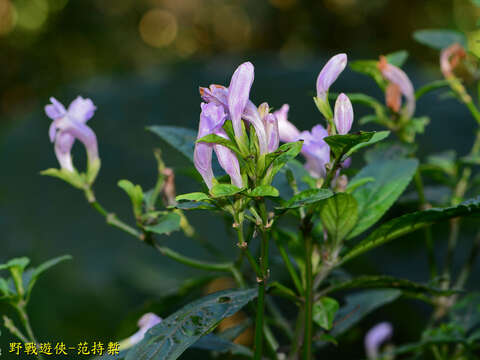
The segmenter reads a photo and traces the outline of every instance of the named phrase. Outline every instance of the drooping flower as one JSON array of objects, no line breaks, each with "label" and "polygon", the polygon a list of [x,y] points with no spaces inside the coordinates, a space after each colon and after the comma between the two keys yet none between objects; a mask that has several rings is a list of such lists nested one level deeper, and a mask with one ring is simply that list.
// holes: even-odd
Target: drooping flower
[{"label": "drooping flower", "polygon": [[382,74],[384,78],[390,82],[391,84],[395,84],[406,99],[406,103],[405,114],[408,118],[412,117],[415,111],[415,95],[414,88],[410,80],[404,71],[397,67],[391,64],[389,64],[385,56],[381,56],[378,65],[378,67]]},{"label": "drooping flower", "polygon": [[445,78],[449,78],[453,76],[453,71],[458,65],[462,59],[466,57],[466,52],[464,48],[458,43],[454,43],[441,51],[440,60],[440,65],[442,73]]},{"label": "drooping flower", "polygon": [[261,155],[268,152],[268,141],[265,127],[256,107],[249,99],[250,91],[254,77],[254,66],[249,62],[245,62],[238,67],[234,73],[228,88],[220,85],[212,85],[208,88],[200,87],[200,94],[203,100],[208,103],[214,103],[222,106],[227,114],[227,117],[231,119],[234,132],[237,141],[242,141],[243,134],[242,119],[252,124],[255,130],[258,140]]},{"label": "drooping flower", "polygon": [[290,122],[288,120],[289,104],[284,104],[280,109],[274,112],[278,122],[279,134],[280,141],[285,142],[293,142],[297,140],[301,132]]},{"label": "drooping flower", "polygon": [[369,330],[366,335],[364,340],[364,344],[366,353],[369,360],[374,360],[378,359],[379,355],[379,350],[382,344],[388,340],[392,336],[393,332],[393,328],[391,324],[387,322],[383,322],[378,324]]},{"label": "drooping flower", "polygon": [[139,330],[134,334],[127,339],[128,344],[125,343],[126,347],[130,347],[142,341],[145,335],[149,329],[161,323],[162,319],[153,313],[146,313],[139,319],[138,324]]},{"label": "drooping flower", "polygon": [[[201,175],[209,189],[213,186],[213,180],[214,176],[212,168],[212,155],[214,149],[221,166],[231,178],[233,184],[239,187],[243,187],[238,160],[235,155],[230,149],[218,144],[212,144],[201,142],[195,143],[194,158],[194,164],[197,170]],[[201,110],[197,140],[209,134],[215,134],[225,138],[229,138],[222,127],[227,117],[223,107],[212,102],[210,103],[201,103]]]},{"label": "drooping flower", "polygon": [[317,94],[317,98],[325,101],[328,92],[330,87],[336,80],[346,67],[347,63],[347,55],[343,53],[334,56],[330,59],[322,69],[317,78],[316,86]]},{"label": "drooping flower", "polygon": [[347,134],[350,130],[352,126],[354,116],[353,111],[352,105],[349,98],[342,92],[337,98],[335,105],[334,112],[334,121],[336,129],[339,134],[343,135]]},{"label": "drooping flower", "polygon": [[84,144],[87,152],[88,162],[89,168],[99,166],[98,147],[96,135],[90,127],[86,125],[86,122],[93,117],[96,107],[90,99],[79,96],[69,105],[68,110],[58,101],[52,97],[50,99],[51,103],[45,106],[46,115],[53,120],[49,129],[49,136],[51,141],[55,143],[55,152],[61,168],[71,172],[75,171],[71,155],[71,150],[74,143],[77,139]]}]

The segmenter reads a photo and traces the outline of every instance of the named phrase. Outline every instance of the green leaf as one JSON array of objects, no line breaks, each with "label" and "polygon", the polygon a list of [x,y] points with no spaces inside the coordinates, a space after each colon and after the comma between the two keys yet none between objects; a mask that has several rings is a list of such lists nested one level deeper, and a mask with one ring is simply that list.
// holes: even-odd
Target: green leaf
[{"label": "green leaf", "polygon": [[378,289],[376,290],[369,290],[349,295],[345,299],[346,304],[339,310],[336,317],[334,326],[330,334],[335,337],[342,334],[355,325],[366,316],[368,315],[380,307],[392,302],[401,296],[401,291],[394,289]]},{"label": "green leaf", "polygon": [[452,290],[446,290],[418,283],[405,279],[397,278],[389,276],[371,276],[365,275],[350,279],[344,282],[333,284],[328,288],[328,293],[332,293],[356,288],[392,288],[401,290],[410,293],[410,295],[421,294],[419,295],[446,296],[458,293],[460,291]]},{"label": "green leaf", "polygon": [[176,149],[188,158],[193,163],[193,156],[195,143],[197,136],[197,132],[192,129],[174,126],[153,126],[146,128],[150,131],[157,135],[163,140]]},{"label": "green leaf", "polygon": [[433,154],[427,157],[426,162],[429,166],[445,173],[450,176],[455,176],[457,171],[456,159],[457,157],[456,152],[452,150],[446,151],[441,153]]},{"label": "green leaf", "polygon": [[26,257],[22,257],[20,258],[14,258],[10,260],[6,263],[4,264],[0,264],[0,270],[8,270],[12,268],[18,268],[22,273],[30,263],[30,259]]},{"label": "green leaf", "polygon": [[203,201],[208,200],[210,199],[208,195],[204,193],[200,192],[192,192],[194,193],[190,193],[179,195],[175,198],[177,202],[182,201]]},{"label": "green leaf", "polygon": [[282,210],[293,209],[298,208],[304,206],[315,204],[332,196],[333,196],[333,192],[328,189],[309,189],[301,192],[295,195],[282,206],[276,209]]},{"label": "green leaf", "polygon": [[414,39],[420,43],[428,46],[437,50],[441,50],[455,43],[459,43],[465,48],[467,44],[467,40],[464,34],[460,32],[452,30],[444,29],[428,29],[422,30],[415,31],[413,35]]},{"label": "green leaf", "polygon": [[349,182],[346,189],[346,192],[350,194],[352,193],[358,188],[370,182],[374,182],[376,180],[372,177],[369,177],[365,178],[359,178],[353,179],[350,181]]},{"label": "green leaf", "polygon": [[402,67],[407,59],[409,54],[408,53],[408,52],[404,50],[400,50],[386,55],[388,62],[389,63],[393,65],[398,67]]},{"label": "green leaf", "polygon": [[358,60],[356,61],[352,61],[349,65],[352,70],[369,76],[373,78],[377,84],[381,89],[386,89],[387,81],[383,77],[378,67],[378,60]]},{"label": "green leaf", "polygon": [[10,291],[7,281],[3,278],[0,277],[0,300],[4,298],[10,297],[12,294]]},{"label": "green leaf", "polygon": [[365,167],[354,177],[352,181],[357,181],[364,178],[374,178],[376,182],[370,182],[357,189],[353,194],[358,203],[358,210],[359,218],[357,224],[350,234],[348,238],[352,238],[360,234],[376,223],[391,206],[402,193],[410,182],[417,169],[418,161],[414,159],[403,159],[399,158],[394,160],[379,160],[369,164]]},{"label": "green leaf", "polygon": [[353,196],[346,193],[338,193],[322,202],[320,213],[320,217],[323,225],[329,236],[329,240],[333,241],[334,244],[338,244],[343,241],[356,224],[358,217],[358,209],[357,202]]},{"label": "green leaf", "polygon": [[339,308],[339,303],[335,299],[328,297],[322,297],[314,304],[313,309],[313,319],[315,323],[321,327],[326,330],[330,330],[333,325],[333,321],[337,312]]},{"label": "green leaf", "polygon": [[196,343],[191,346],[193,348],[206,350],[213,351],[220,353],[225,353],[229,352],[235,355],[241,355],[246,356],[252,358],[253,354],[252,350],[244,346],[235,343],[213,333],[209,333],[199,339]]},{"label": "green leaf", "polygon": [[119,181],[117,185],[124,190],[131,200],[132,204],[133,211],[136,218],[140,217],[142,214],[142,210],[143,200],[144,196],[143,191],[140,185],[135,185],[128,180],[123,179]]},{"label": "green leaf", "polygon": [[361,132],[356,134],[334,135],[328,136],[323,139],[329,145],[331,150],[334,154],[336,158],[340,159],[355,146],[361,143],[368,142],[373,136],[374,132]]},{"label": "green leaf", "polygon": [[176,204],[176,205],[169,207],[170,208],[184,210],[213,210],[217,208],[213,205],[207,202],[203,201],[181,201]]},{"label": "green leaf", "polygon": [[480,31],[478,30],[474,30],[476,31],[472,31],[467,34],[467,41],[468,45],[467,48],[469,52],[473,54],[478,58],[480,57]]},{"label": "green leaf", "polygon": [[345,154],[344,158],[350,157],[352,154],[365,147],[370,146],[378,142],[383,140],[389,136],[390,135],[390,131],[381,131],[377,132],[374,132],[372,137],[367,142],[363,142],[356,145],[352,148]]},{"label": "green leaf", "polygon": [[437,222],[444,221],[452,218],[465,216],[476,215],[480,214],[480,197],[466,201],[456,206],[445,208],[434,208],[422,211],[415,212],[398,217],[391,220],[382,225],[373,232],[347,253],[342,260],[342,264],[364,253],[395,239],[424,227],[429,226]]},{"label": "green leaf", "polygon": [[65,261],[71,260],[74,258],[70,255],[64,255],[49,260],[43,263],[37,267],[33,269],[30,279],[27,281],[24,280],[24,285],[27,289],[27,301],[35,284],[41,274],[42,275],[46,271],[55,266]]},{"label": "green leaf", "polygon": [[155,225],[145,226],[145,230],[158,234],[169,234],[180,229],[180,224],[181,218],[179,214],[172,212],[167,212],[164,216],[160,217]]},{"label": "green leaf", "polygon": [[240,151],[236,145],[229,139],[226,139],[218,135],[214,134],[209,134],[195,141],[198,143],[201,142],[214,144],[218,144],[226,147],[233,151],[235,153],[241,156]]},{"label": "green leaf", "polygon": [[72,172],[64,169],[59,169],[52,168],[41,171],[40,174],[57,178],[62,180],[68,183],[74,187],[82,190],[86,187],[87,183],[83,176],[76,171]]},{"label": "green leaf", "polygon": [[248,196],[253,197],[267,197],[265,196],[278,197],[279,195],[279,191],[274,187],[270,185],[261,185],[246,193]]},{"label": "green leaf", "polygon": [[303,141],[293,142],[284,144],[279,147],[274,153],[268,154],[265,161],[266,163],[266,169],[269,169],[268,175],[265,179],[266,183],[271,183],[274,177],[289,161],[293,159],[299,154],[301,150],[303,145]]},{"label": "green leaf", "polygon": [[245,290],[228,290],[215,293],[198,300],[186,306],[167,318],[147,332],[143,340],[128,352],[126,360],[173,360],[178,358],[185,350],[196,342],[204,335],[212,331],[222,319],[234,314],[257,296],[257,289],[249,289]]},{"label": "green leaf", "polygon": [[216,184],[210,189],[210,193],[213,197],[217,198],[229,196],[232,196],[242,191],[244,189],[242,189],[230,184]]}]

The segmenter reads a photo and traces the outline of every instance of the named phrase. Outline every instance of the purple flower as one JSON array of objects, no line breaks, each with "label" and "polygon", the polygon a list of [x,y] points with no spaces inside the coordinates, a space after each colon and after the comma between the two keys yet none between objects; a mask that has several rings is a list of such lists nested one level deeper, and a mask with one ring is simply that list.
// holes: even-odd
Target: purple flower
[{"label": "purple flower", "polygon": [[270,113],[270,109],[268,103],[264,103],[259,106],[258,110],[263,122],[266,134],[267,142],[268,152],[274,152],[278,148],[280,140],[279,137],[279,129],[278,120],[275,114]]},{"label": "purple flower", "polygon": [[259,142],[260,154],[268,153],[268,141],[265,127],[256,107],[249,99],[250,90],[254,79],[254,66],[249,62],[245,62],[238,67],[233,75],[228,89],[220,85],[212,85],[208,88],[200,87],[200,93],[203,100],[208,103],[212,103],[222,106],[227,113],[232,122],[232,124],[237,141],[241,141],[243,136],[242,119],[246,120],[252,124],[255,130]]},{"label": "purple flower", "polygon": [[278,122],[279,134],[280,141],[285,142],[293,142],[297,140],[301,132],[290,122],[288,120],[289,104],[284,104],[280,109],[274,112]]},{"label": "purple flower", "polygon": [[238,67],[232,76],[228,91],[228,106],[233,127],[235,135],[238,139],[242,138],[242,129],[241,118],[249,100],[250,91],[254,78],[254,66],[249,62],[245,62]]},{"label": "purple flower", "polygon": [[161,323],[162,319],[153,313],[146,313],[139,319],[138,324],[139,330],[133,335],[129,337],[128,341],[128,345],[124,344],[129,347],[130,347],[138,343],[142,340],[149,329]]},{"label": "purple flower", "polygon": [[373,360],[378,359],[379,354],[379,350],[382,344],[386,341],[392,336],[393,332],[393,328],[391,324],[387,322],[383,322],[378,324],[368,331],[365,337],[364,341],[365,349],[368,359]]},{"label": "purple flower", "polygon": [[347,61],[347,55],[343,53],[336,55],[332,57],[322,69],[318,76],[316,85],[317,91],[317,98],[318,98],[324,101],[326,100],[327,93],[330,87],[336,80],[346,67]]},{"label": "purple flower", "polygon": [[327,143],[323,139],[329,134],[320,124],[313,127],[311,132],[304,131],[299,135],[299,139],[305,140],[301,151],[306,159],[305,167],[314,178],[324,178],[326,175],[326,166],[330,161],[330,149]]},{"label": "purple flower", "polygon": [[[229,149],[221,145],[200,142],[195,144],[194,157],[194,164],[197,170],[201,175],[209,189],[213,186],[213,182],[214,176],[212,168],[212,153],[214,149],[221,166],[231,178],[233,184],[239,187],[243,187],[243,184],[238,160],[233,152]],[[201,109],[199,128],[197,140],[209,134],[214,134],[229,139],[222,127],[227,116],[223,107],[212,102],[207,104],[202,102]]]},{"label": "purple flower", "polygon": [[342,92],[337,98],[335,105],[334,112],[334,121],[336,129],[339,134],[343,135],[347,134],[350,130],[353,122],[353,110],[352,105],[348,97]]},{"label": "purple flower", "polygon": [[393,65],[388,63],[386,57],[381,56],[378,66],[384,78],[388,80],[391,83],[397,85],[401,93],[405,96],[406,100],[406,115],[409,119],[413,116],[415,109],[415,95],[414,88],[410,80],[404,71],[397,67]]},{"label": "purple flower", "polygon": [[69,105],[68,110],[62,104],[52,97],[50,98],[51,104],[45,105],[45,112],[53,121],[50,126],[49,133],[50,140],[55,143],[55,152],[61,168],[71,172],[75,171],[72,161],[71,154],[71,149],[76,139],[83,143],[87,152],[89,167],[94,166],[99,161],[98,152],[98,148],[96,136],[92,129],[85,124],[93,116],[96,108],[91,99],[85,99],[79,96]]}]

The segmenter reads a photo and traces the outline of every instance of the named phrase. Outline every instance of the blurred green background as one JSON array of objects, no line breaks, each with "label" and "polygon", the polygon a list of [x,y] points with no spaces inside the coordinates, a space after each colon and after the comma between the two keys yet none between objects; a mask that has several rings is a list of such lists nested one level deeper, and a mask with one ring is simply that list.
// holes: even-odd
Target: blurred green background
[{"label": "blurred green background", "polygon": [[[108,227],[88,205],[80,192],[57,180],[39,176],[39,170],[58,166],[47,133],[50,120],[43,114],[43,107],[52,95],[67,104],[78,94],[92,98],[99,109],[90,123],[99,140],[102,169],[96,184],[97,198],[111,211],[131,221],[129,200],[115,184],[124,177],[149,189],[155,181],[154,147],[162,147],[166,164],[176,169],[178,193],[196,190],[200,187],[187,176],[189,165],[184,157],[144,130],[146,125],[163,124],[197,127],[199,108],[198,86],[213,83],[227,84],[235,67],[249,58],[257,68],[252,97],[256,103],[267,101],[276,108],[287,102],[291,105],[291,120],[304,130],[321,120],[312,102],[316,76],[328,57],[339,52],[347,52],[351,59],[371,58],[400,49],[408,50],[411,55],[405,67],[415,86],[440,77],[437,53],[414,42],[411,32],[425,28],[453,28],[467,32],[475,29],[480,10],[469,0],[139,0],[0,0],[0,263],[14,256],[29,256],[35,264],[57,255],[72,254],[75,260],[62,264],[39,281],[29,310],[40,340],[65,342],[74,345],[81,341],[106,341],[125,337],[134,332],[136,319],[148,309],[154,309],[161,316],[166,316],[199,294],[194,292],[178,297],[171,297],[186,279],[208,275],[175,264],[119,231]],[[463,156],[471,146],[474,123],[466,110],[451,99],[442,99],[435,93],[425,98],[418,106],[417,114],[432,116],[426,135],[419,137],[420,154],[453,148]],[[412,235],[352,264],[350,270],[358,274],[381,272],[420,281],[428,279],[423,243],[420,236]],[[363,356],[361,336],[376,321],[389,320],[395,324],[394,343],[416,339],[427,309],[418,303],[402,301],[383,309],[367,319],[352,336],[352,346],[328,350],[338,358],[352,359]],[[199,232],[219,247],[227,258],[234,256],[236,250],[227,225],[210,214],[187,214]],[[335,85],[334,91],[362,91],[381,97],[372,80],[347,70]],[[196,243],[177,233],[163,241],[187,254],[208,259],[209,255]],[[469,250],[474,223],[463,232],[458,260]],[[440,225],[435,228],[439,255],[443,253],[445,229]],[[5,351],[10,335],[2,330],[0,345]],[[75,149],[78,162],[83,158],[83,151],[78,145]],[[396,210],[412,210],[407,203]],[[282,269],[277,267],[276,277],[282,277]],[[473,280],[470,287],[480,289]],[[362,166],[360,157],[354,167]],[[364,109],[355,108],[359,116]]]}]

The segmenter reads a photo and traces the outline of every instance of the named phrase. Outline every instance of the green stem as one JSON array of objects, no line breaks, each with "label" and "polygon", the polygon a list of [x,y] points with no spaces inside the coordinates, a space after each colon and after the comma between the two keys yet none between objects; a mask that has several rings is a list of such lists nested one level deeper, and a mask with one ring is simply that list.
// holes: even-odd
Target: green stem
[{"label": "green stem", "polygon": [[312,260],[313,244],[313,240],[309,231],[306,231],[305,238],[305,265],[306,279],[305,302],[305,315],[304,332],[303,355],[303,360],[312,360],[312,348],[313,326],[313,283]]},{"label": "green stem", "polygon": [[276,241],[276,245],[279,251],[287,270],[298,292],[298,294],[303,295],[304,292],[302,284],[300,279],[284,247],[277,242]]},{"label": "green stem", "polygon": [[[27,333],[27,335],[30,341],[31,342],[35,344],[39,344],[35,336],[32,328],[30,322],[25,306],[27,306],[22,302],[17,304],[16,304],[15,308],[19,314],[20,320],[25,329]],[[40,355],[36,355],[39,359],[43,359],[44,358]]]},{"label": "green stem", "polygon": [[6,316],[3,316],[4,324],[5,328],[7,328],[10,332],[11,334],[15,336],[21,341],[24,343],[30,342],[29,341],[25,335],[21,332],[21,330],[16,327],[11,319]]},{"label": "green stem", "polygon": [[480,251],[480,232],[478,232],[476,236],[467,261],[464,265],[458,277],[455,287],[460,289],[463,288],[467,281],[473,267],[474,267],[475,263]]}]

